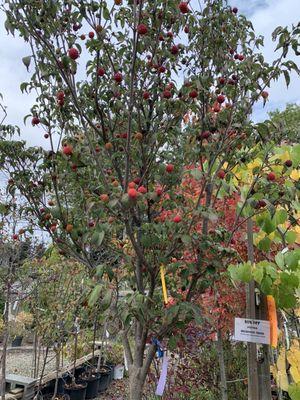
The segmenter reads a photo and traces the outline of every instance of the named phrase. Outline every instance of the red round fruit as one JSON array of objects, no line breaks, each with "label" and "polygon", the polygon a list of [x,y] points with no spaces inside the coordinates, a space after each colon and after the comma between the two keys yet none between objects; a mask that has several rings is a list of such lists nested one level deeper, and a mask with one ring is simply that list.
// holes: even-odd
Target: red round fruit
[{"label": "red round fruit", "polygon": [[193,89],[195,90],[193,90],[189,93],[189,97],[194,99],[197,98],[198,94],[197,90]]},{"label": "red round fruit", "polygon": [[224,179],[224,178],[226,174],[224,170],[219,170],[217,174],[218,178],[223,179]]},{"label": "red round fruit", "polygon": [[12,236],[13,240],[18,240],[19,237],[18,234],[13,234]]},{"label": "red round fruit", "polygon": [[275,181],[276,180],[276,176],[274,172],[270,172],[269,174],[268,172],[267,179],[269,181]]},{"label": "red round fruit", "polygon": [[114,74],[114,79],[117,83],[121,83],[123,78],[122,73],[118,72]]},{"label": "red round fruit", "polygon": [[138,188],[138,192],[142,194],[146,194],[147,193],[147,189],[143,186],[141,186]]},{"label": "red round fruit", "polygon": [[139,177],[135,177],[137,178],[134,178],[133,182],[138,185],[140,183],[141,179]]},{"label": "red round fruit", "polygon": [[130,188],[127,193],[128,193],[129,198],[134,200],[135,199],[137,198],[138,194],[139,193],[135,190],[137,189],[131,188]]},{"label": "red round fruit", "polygon": [[171,54],[176,55],[179,53],[179,47],[176,45],[174,45],[172,46],[170,52],[171,50]]},{"label": "red round fruit", "polygon": [[138,34],[143,35],[145,35],[148,31],[148,29],[146,25],[144,24],[140,24],[137,26],[137,30]]},{"label": "red round fruit", "polygon": [[159,66],[158,68],[158,72],[161,73],[162,73],[166,72],[166,68],[163,66]]},{"label": "red round fruit", "polygon": [[109,197],[108,194],[101,194],[100,196],[100,200],[105,203],[107,203],[109,201]]},{"label": "red round fruit", "polygon": [[235,15],[236,13],[237,15],[238,9],[237,7],[233,7],[232,10],[232,11]]},{"label": "red round fruit", "polygon": [[292,160],[286,160],[285,163],[286,168],[287,167],[291,167],[293,164]]},{"label": "red round fruit", "polygon": [[220,77],[219,79],[219,83],[222,85],[224,85],[226,81],[227,80],[223,77]]},{"label": "red round fruit", "polygon": [[58,91],[60,92],[57,92],[56,96],[57,100],[64,100],[65,96],[65,93],[62,91]]},{"label": "red round fruit", "polygon": [[105,69],[101,67],[99,69],[98,67],[97,75],[101,77],[105,75]]},{"label": "red round fruit", "polygon": [[81,34],[80,37],[81,40],[85,40],[86,38],[87,37],[83,34]]},{"label": "red round fruit", "polygon": [[263,200],[259,200],[258,203],[258,207],[261,208],[265,207],[267,205],[266,201],[262,199]]},{"label": "red round fruit", "polygon": [[201,132],[201,138],[204,139],[208,139],[209,138],[211,134],[210,131],[205,131]]},{"label": "red round fruit", "polygon": [[189,12],[190,11],[188,5],[188,3],[186,2],[180,2],[179,7],[179,11],[180,9],[181,13],[185,14]]},{"label": "red round fruit", "polygon": [[69,57],[74,60],[77,60],[75,59],[79,58],[79,53],[78,49],[73,47],[74,48],[70,48],[68,52]]},{"label": "red round fruit", "polygon": [[89,221],[88,226],[92,228],[92,227],[96,226],[95,225],[94,221]]},{"label": "red round fruit", "polygon": [[225,100],[225,96],[220,94],[220,95],[217,96],[217,102],[220,104],[224,103]]},{"label": "red round fruit", "polygon": [[266,91],[262,91],[261,94],[261,96],[265,99],[267,99],[269,95],[270,94]]},{"label": "red round fruit", "polygon": [[146,90],[143,94],[143,98],[144,100],[148,100],[150,97],[150,93],[147,91]]},{"label": "red round fruit", "polygon": [[31,120],[33,126],[38,125],[40,123],[40,119],[39,118],[35,116],[35,117],[32,118],[32,122]]},{"label": "red round fruit", "polygon": [[172,97],[172,93],[168,90],[164,90],[163,93],[163,98],[168,99],[170,99]]},{"label": "red round fruit", "polygon": [[167,164],[166,167],[166,172],[171,173],[172,173],[174,169],[174,165],[172,164]]},{"label": "red round fruit", "polygon": [[163,190],[161,188],[157,188],[155,191],[157,196],[161,196],[163,194]]},{"label": "red round fruit", "polygon": [[48,139],[50,135],[47,133],[45,133],[44,136],[45,139]]},{"label": "red round fruit", "polygon": [[73,147],[70,145],[67,144],[63,146],[63,154],[67,155],[68,156],[72,155],[73,153]]},{"label": "red round fruit", "polygon": [[128,188],[135,188],[136,186],[135,182],[133,181],[134,182],[129,182],[128,184]]},{"label": "red round fruit", "polygon": [[93,34],[95,33],[91,31],[91,33],[90,31],[88,35],[90,39],[93,39],[95,34]]},{"label": "red round fruit", "polygon": [[184,29],[184,31],[185,33],[189,33],[189,26],[185,26]]},{"label": "red round fruit", "polygon": [[243,61],[245,57],[241,54],[239,55],[238,56],[239,61]]},{"label": "red round fruit", "polygon": [[182,219],[180,215],[176,215],[175,217],[174,215],[173,222],[178,223],[182,221]]}]

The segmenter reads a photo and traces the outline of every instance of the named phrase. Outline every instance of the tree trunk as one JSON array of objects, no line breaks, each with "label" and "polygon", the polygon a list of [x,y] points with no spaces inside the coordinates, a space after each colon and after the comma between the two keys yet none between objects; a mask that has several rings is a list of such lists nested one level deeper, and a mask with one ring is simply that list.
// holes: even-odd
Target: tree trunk
[{"label": "tree trunk", "polygon": [[131,367],[129,371],[129,399],[132,400],[142,400],[144,382],[140,375],[140,369],[135,367]]},{"label": "tree trunk", "polygon": [[226,370],[224,356],[223,342],[222,338],[222,334],[220,329],[218,329],[217,334],[217,340],[216,344],[218,357],[220,372],[220,384],[221,396],[222,400],[228,400],[227,382],[226,375]]}]

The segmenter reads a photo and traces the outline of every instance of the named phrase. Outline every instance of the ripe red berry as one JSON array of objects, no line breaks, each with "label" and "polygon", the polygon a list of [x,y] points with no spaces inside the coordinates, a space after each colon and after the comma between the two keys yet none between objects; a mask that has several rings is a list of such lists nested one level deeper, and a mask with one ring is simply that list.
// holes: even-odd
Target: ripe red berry
[{"label": "ripe red berry", "polygon": [[217,101],[220,105],[221,104],[225,101],[225,96],[223,95],[218,95],[217,97]]},{"label": "ripe red berry", "polygon": [[144,100],[148,100],[150,97],[150,93],[147,91],[146,90],[143,94],[143,98]]},{"label": "ripe red berry", "polygon": [[79,53],[78,49],[73,47],[74,48],[70,48],[68,52],[69,57],[74,60],[75,60],[79,57]]},{"label": "ripe red berry", "polygon": [[18,234],[13,234],[12,236],[13,240],[18,240],[19,237]]},{"label": "ripe red berry", "polygon": [[32,121],[32,125],[34,126],[39,124],[40,123],[40,119],[37,117],[33,117],[31,123]]},{"label": "ripe red berry", "polygon": [[86,38],[87,37],[83,34],[81,34],[80,37],[81,40],[85,40]]},{"label": "ripe red berry", "polygon": [[62,91],[58,91],[60,92],[57,92],[56,96],[57,100],[64,100],[65,96],[65,93]]},{"label": "ripe red berry", "polygon": [[163,93],[163,98],[168,99],[170,99],[172,97],[172,93],[168,90],[164,90]]},{"label": "ripe red berry", "polygon": [[176,45],[174,45],[172,46],[170,52],[171,50],[171,54],[176,55],[177,55],[179,51],[179,47]]},{"label": "ripe red berry", "polygon": [[189,31],[189,26],[185,26],[184,28],[184,32],[187,33],[189,33],[190,29]]},{"label": "ripe red berry", "polygon": [[135,199],[137,198],[138,194],[139,193],[135,190],[137,189],[131,188],[130,188],[127,193],[128,193],[129,198],[134,200]]},{"label": "ripe red berry", "polygon": [[179,7],[179,11],[180,9],[181,13],[185,14],[189,12],[189,10],[188,3],[186,2],[180,2]]},{"label": "ripe red berry", "polygon": [[239,61],[243,61],[245,57],[241,54],[239,55],[238,56]]},{"label": "ripe red berry", "polygon": [[157,196],[161,196],[163,194],[163,190],[161,188],[157,188],[156,191],[155,190]]},{"label": "ripe red berry", "polygon": [[219,170],[217,174],[218,178],[220,179],[224,179],[224,178],[226,174],[224,170]]},{"label": "ripe red berry", "polygon": [[210,137],[211,133],[208,131],[205,131],[201,132],[201,138],[204,139],[208,139]]},{"label": "ripe red berry", "polygon": [[117,83],[121,83],[123,78],[122,73],[118,72],[114,74],[114,79]]},{"label": "ripe red berry", "polygon": [[141,186],[138,188],[138,192],[142,194],[146,194],[147,193],[147,189],[143,186]]},{"label": "ripe red berry", "polygon": [[197,98],[198,94],[197,90],[193,89],[195,90],[193,90],[189,93],[189,97],[195,99],[193,98]]},{"label": "ripe red berry", "polygon": [[146,25],[144,24],[140,24],[137,26],[137,30],[138,34],[143,35],[145,35],[148,31],[148,29]]},{"label": "ripe red berry", "polygon": [[262,90],[261,95],[264,99],[268,98],[269,94],[267,91],[263,91]]},{"label": "ripe red berry", "polygon": [[166,172],[171,173],[172,173],[174,169],[174,165],[172,164],[167,164],[166,167]]},{"label": "ripe red berry", "polygon": [[275,181],[276,177],[275,173],[274,172],[270,172],[267,176],[267,180],[271,181]]},{"label": "ripe red berry", "polygon": [[226,81],[227,80],[223,77],[220,77],[219,80],[220,85],[224,85]]},{"label": "ripe red berry", "polygon": [[136,186],[135,182],[133,181],[128,183],[128,188],[135,188]]},{"label": "ripe red berry", "polygon": [[97,75],[101,77],[105,75],[105,69],[101,67],[99,69],[98,67]]},{"label": "ripe red berry", "polygon": [[163,66],[159,66],[158,71],[159,73],[163,73],[166,72],[166,68]]},{"label": "ripe red berry", "polygon": [[88,226],[91,228],[95,226],[95,222],[93,221],[89,221]]},{"label": "ripe red berry", "polygon": [[180,215],[176,215],[175,217],[174,215],[173,222],[178,223],[182,221],[182,219]]},{"label": "ripe red berry", "polygon": [[90,39],[93,39],[95,34],[93,34],[95,33],[91,31],[91,33],[90,31],[88,35]]},{"label": "ripe red berry", "polygon": [[100,196],[100,200],[105,203],[107,203],[109,200],[109,196],[106,194],[101,194]]},{"label": "ripe red berry", "polygon": [[266,201],[262,199],[263,200],[259,200],[258,203],[258,207],[261,208],[265,207],[267,203],[266,202]]},{"label": "ripe red berry", "polygon": [[293,163],[292,160],[286,160],[285,162],[285,166],[290,167],[294,164]]},{"label": "ripe red berry", "polygon": [[68,156],[72,155],[73,153],[73,147],[70,145],[67,144],[63,146],[63,154],[67,155]]}]

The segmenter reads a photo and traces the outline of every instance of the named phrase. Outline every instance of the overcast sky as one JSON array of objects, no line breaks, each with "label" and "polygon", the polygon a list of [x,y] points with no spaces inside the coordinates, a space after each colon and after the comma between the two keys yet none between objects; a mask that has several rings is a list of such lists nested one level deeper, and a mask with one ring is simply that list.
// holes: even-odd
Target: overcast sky
[{"label": "overcast sky", "polygon": [[[0,50],[1,57],[0,68],[0,91],[4,96],[4,101],[8,108],[8,114],[7,123],[16,124],[20,126],[22,130],[22,137],[27,140],[29,145],[40,145],[45,143],[41,129],[32,127],[29,120],[25,128],[23,122],[23,117],[30,112],[29,110],[34,101],[34,95],[21,94],[19,87],[21,82],[28,80],[29,76],[22,62],[22,57],[27,56],[29,53],[22,40],[8,36],[4,28],[4,15],[0,14]],[[238,7],[240,12],[244,13],[252,20],[257,34],[262,34],[265,38],[266,45],[263,52],[267,60],[269,61],[275,58],[274,51],[274,44],[270,38],[272,32],[278,24],[282,26],[296,24],[300,19],[300,9],[299,0],[233,0],[229,3]],[[284,81],[280,80],[271,87],[269,100],[264,110],[261,103],[255,110],[254,119],[258,121],[264,119],[267,115],[268,111],[278,108],[283,109],[288,102],[300,102],[300,78],[295,76],[292,80],[289,88],[287,91]],[[300,56],[295,60],[300,66]],[[198,2],[198,0],[191,0],[192,4]]]}]

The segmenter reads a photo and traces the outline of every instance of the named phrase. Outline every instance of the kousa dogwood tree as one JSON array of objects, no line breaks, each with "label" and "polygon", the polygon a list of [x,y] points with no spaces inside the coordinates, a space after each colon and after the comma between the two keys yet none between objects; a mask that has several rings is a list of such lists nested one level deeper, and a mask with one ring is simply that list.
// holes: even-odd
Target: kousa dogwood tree
[{"label": "kousa dogwood tree", "polygon": [[[5,25],[8,32],[22,36],[30,54],[22,60],[32,77],[20,85],[23,92],[36,92],[37,96],[29,117],[34,131],[45,138],[45,147],[29,148],[25,142],[12,140],[2,128],[0,166],[10,173],[9,190],[19,192],[27,199],[26,212],[41,228],[46,230],[63,253],[85,264],[95,275],[98,283],[93,292],[93,300],[101,290],[101,281],[110,278],[117,294],[123,287],[132,289],[122,301],[116,295],[113,306],[123,341],[130,374],[130,399],[141,399],[146,376],[157,349],[155,339],[162,340],[199,315],[199,310],[191,301],[195,293],[207,290],[234,249],[229,246],[241,223],[241,205],[230,229],[223,229],[224,212],[219,206],[219,199],[231,195],[235,188],[230,183],[236,167],[253,157],[265,147],[265,125],[254,125],[249,119],[254,104],[267,102],[268,96],[267,87],[283,73],[287,81],[291,70],[298,70],[296,64],[286,58],[291,47],[298,55],[299,25],[290,30],[280,27],[274,33],[274,40],[278,39],[278,56],[272,64],[268,64],[259,50],[264,38],[255,35],[251,23],[234,8],[230,8],[225,1],[206,1],[199,9],[191,2],[177,1],[116,0],[112,2],[60,0],[54,1],[8,0],[1,5],[7,16]],[[191,199],[179,188],[187,175],[192,175],[197,181],[197,193]],[[167,274],[167,287],[174,300],[164,305],[161,292],[160,269],[163,264]],[[248,204],[248,195],[242,201]]]}]

